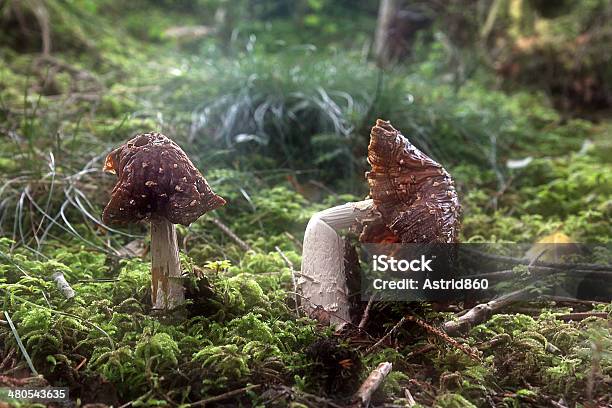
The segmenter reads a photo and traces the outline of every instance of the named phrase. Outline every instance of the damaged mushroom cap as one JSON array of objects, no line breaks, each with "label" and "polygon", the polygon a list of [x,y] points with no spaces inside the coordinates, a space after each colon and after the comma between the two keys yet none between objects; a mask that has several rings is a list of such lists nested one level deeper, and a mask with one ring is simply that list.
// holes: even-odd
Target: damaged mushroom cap
[{"label": "damaged mushroom cap", "polygon": [[164,217],[174,224],[189,225],[206,212],[222,206],[227,202],[213,192],[207,182],[180,147],[167,137],[159,133],[146,133],[137,136],[113,151],[106,158],[104,170],[115,173],[119,178],[111,193],[111,199],[103,211],[103,222],[110,224],[124,224],[141,220],[149,220],[156,217]]},{"label": "damaged mushroom cap", "polygon": [[459,229],[460,206],[453,181],[447,171],[439,164],[419,150],[388,122],[379,119],[371,131],[371,137],[368,149],[368,161],[373,169],[366,173],[374,208],[370,218],[363,222],[363,228],[360,240],[364,242],[378,242],[429,243],[433,242],[448,243],[456,242]]}]

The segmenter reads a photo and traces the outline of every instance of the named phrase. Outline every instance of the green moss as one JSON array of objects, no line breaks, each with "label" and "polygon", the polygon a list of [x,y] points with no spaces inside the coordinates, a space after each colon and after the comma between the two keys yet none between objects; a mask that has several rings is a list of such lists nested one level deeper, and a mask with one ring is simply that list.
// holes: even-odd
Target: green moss
[{"label": "green moss", "polygon": [[248,275],[241,274],[222,281],[219,290],[220,295],[223,299],[225,305],[231,313],[240,314],[244,313],[257,307],[265,307],[268,303],[267,297],[257,282]]}]

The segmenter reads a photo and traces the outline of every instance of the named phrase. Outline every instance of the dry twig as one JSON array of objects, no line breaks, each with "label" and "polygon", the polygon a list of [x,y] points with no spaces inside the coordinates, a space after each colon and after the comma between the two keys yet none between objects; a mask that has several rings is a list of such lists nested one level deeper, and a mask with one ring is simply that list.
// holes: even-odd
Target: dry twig
[{"label": "dry twig", "polygon": [[210,403],[216,402],[242,394],[246,392],[260,387],[262,385],[256,384],[255,385],[251,385],[214,396],[192,403],[187,406],[192,407],[203,407]]},{"label": "dry twig", "polygon": [[15,354],[15,350],[14,348],[10,348],[6,355],[0,364],[0,372],[4,371],[8,366],[10,360],[13,356]]},{"label": "dry twig", "polygon": [[315,395],[281,384],[274,384],[269,391],[275,391],[277,395],[265,401],[265,405],[269,405],[277,399],[283,396],[289,396],[293,402],[294,401],[302,403],[308,406],[319,407],[346,408],[346,406],[338,404],[331,400]]},{"label": "dry twig", "polygon": [[405,388],[404,390],[406,402],[406,404],[408,407],[412,407],[416,405],[416,402],[413,397],[411,393],[408,388]]},{"label": "dry twig", "polygon": [[237,235],[226,225],[220,220],[216,218],[210,218],[211,222],[217,226],[220,230],[236,243],[239,247],[245,251],[249,251],[254,250],[250,246]]},{"label": "dry twig", "polygon": [[383,343],[398,329],[407,321],[406,315],[400,319],[400,320],[395,326],[373,345],[367,349],[366,349],[365,353],[366,355],[370,353]]},{"label": "dry twig", "polygon": [[367,323],[369,317],[369,313],[374,300],[374,296],[371,296],[364,311],[362,318],[358,326],[359,330],[364,330],[365,327]]},{"label": "dry twig", "polygon": [[416,317],[412,316],[406,316],[406,320],[409,320],[414,322],[423,328],[430,333],[435,335],[443,340],[447,343],[463,352],[471,358],[480,361],[480,356],[478,351],[464,344],[460,343],[456,340],[450,337],[447,333],[440,329],[435,327]]},{"label": "dry twig", "polygon": [[579,312],[575,313],[571,313],[559,316],[557,316],[558,319],[566,321],[578,321],[583,320],[590,317],[596,317],[604,319],[608,319],[608,313],[604,312]]},{"label": "dry twig", "polygon": [[456,319],[444,323],[443,328],[445,332],[451,335],[454,335],[465,332],[470,328],[487,320],[498,310],[517,300],[528,292],[531,288],[528,287],[508,294],[485,303],[477,305]]},{"label": "dry twig", "polygon": [[355,402],[353,406],[356,407],[367,407],[373,394],[380,386],[392,369],[392,365],[389,361],[378,364],[377,368],[372,371],[360,387],[353,398]]},{"label": "dry twig", "polygon": [[533,261],[527,258],[518,258],[487,253],[480,251],[471,249],[467,249],[466,252],[470,252],[476,256],[490,259],[509,264],[520,265],[528,265],[532,268],[538,268],[543,267],[561,270],[576,270],[601,271],[608,272],[612,270],[612,265],[600,264],[576,263],[565,263],[539,262],[533,263]]}]

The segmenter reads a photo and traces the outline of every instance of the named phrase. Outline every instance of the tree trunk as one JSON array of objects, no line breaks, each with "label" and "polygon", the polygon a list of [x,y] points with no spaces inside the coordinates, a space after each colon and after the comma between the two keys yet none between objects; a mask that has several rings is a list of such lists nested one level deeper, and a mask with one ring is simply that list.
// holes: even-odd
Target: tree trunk
[{"label": "tree trunk", "polygon": [[160,218],[151,221],[151,243],[152,265],[152,293],[151,291],[153,309],[168,310],[176,307],[184,302],[184,296],[183,279],[180,265],[178,245],[175,225],[171,223],[165,218]]},{"label": "tree trunk", "polygon": [[392,54],[390,41],[390,32],[392,28],[394,17],[398,14],[400,5],[400,0],[381,0],[378,15],[374,46],[376,58],[380,65],[385,66],[392,60]]}]

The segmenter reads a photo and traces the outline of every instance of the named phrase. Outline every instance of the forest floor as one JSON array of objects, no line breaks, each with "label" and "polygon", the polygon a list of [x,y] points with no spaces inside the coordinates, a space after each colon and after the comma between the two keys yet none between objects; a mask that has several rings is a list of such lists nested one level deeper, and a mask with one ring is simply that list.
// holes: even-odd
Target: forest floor
[{"label": "forest floor", "polygon": [[[562,117],[540,93],[532,90],[500,91],[486,74],[462,83],[460,87],[432,68],[442,60],[441,46],[434,45],[427,61],[383,73],[356,52],[327,52],[289,46],[273,53],[244,43],[227,56],[212,47],[192,48],[141,41],[108,24],[104,27],[75,25],[74,42],[49,55],[2,47],[0,73],[0,308],[0,386],[67,386],[79,404],[98,403],[116,406],[345,406],[362,382],[383,361],[394,366],[373,399],[373,406],[422,406],[453,407],[487,406],[600,407],[612,405],[612,304],[598,301],[547,300],[511,304],[463,334],[450,337],[437,328],[458,316],[466,304],[438,306],[428,303],[373,303],[366,326],[337,333],[296,310],[292,276],[300,268],[301,238],[310,216],[321,209],[363,198],[367,193],[365,152],[369,128],[377,117],[388,119],[412,141],[444,164],[456,181],[463,209],[462,242],[534,242],[551,235],[589,245],[591,263],[612,263],[612,144],[610,120],[595,122]],[[138,132],[160,130],[182,145],[217,193],[228,200],[228,206],[202,217],[188,228],[179,227],[182,267],[190,272],[188,302],[182,320],[151,314],[147,227],[112,229],[100,223],[100,212],[107,200],[115,178],[101,171],[106,153]],[[77,295],[66,300],[50,276],[62,271]],[[228,226],[249,248],[222,232],[219,221]]]}]

